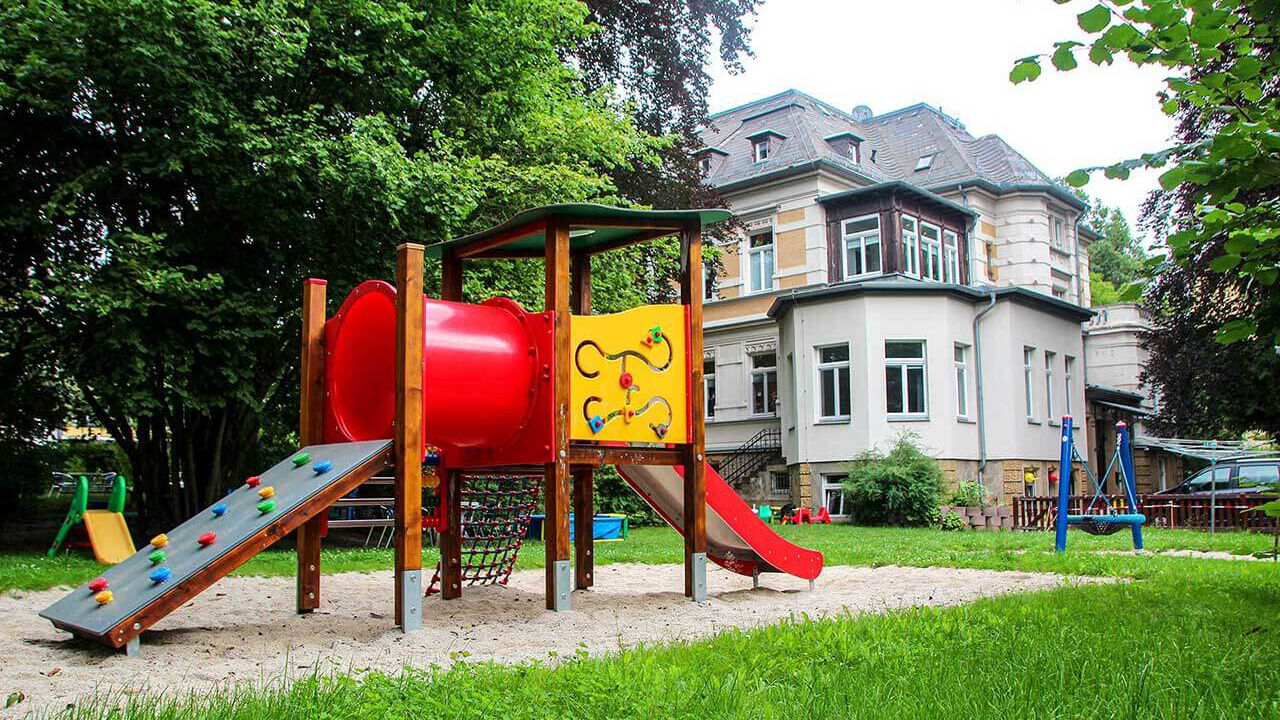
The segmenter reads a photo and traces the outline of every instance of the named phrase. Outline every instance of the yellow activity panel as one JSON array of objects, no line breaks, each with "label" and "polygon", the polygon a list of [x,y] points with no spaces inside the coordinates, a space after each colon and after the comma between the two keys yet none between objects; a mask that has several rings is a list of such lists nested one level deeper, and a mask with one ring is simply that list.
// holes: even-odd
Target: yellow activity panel
[{"label": "yellow activity panel", "polygon": [[570,438],[576,440],[688,443],[688,395],[687,324],[685,307],[678,305],[650,305],[615,314],[571,317]]}]

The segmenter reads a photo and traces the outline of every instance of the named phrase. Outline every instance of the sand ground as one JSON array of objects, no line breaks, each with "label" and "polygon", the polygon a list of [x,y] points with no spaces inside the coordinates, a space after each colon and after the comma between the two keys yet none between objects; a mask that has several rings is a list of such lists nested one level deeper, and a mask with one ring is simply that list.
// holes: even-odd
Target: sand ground
[{"label": "sand ground", "polygon": [[516,572],[507,587],[473,588],[459,601],[425,600],[423,630],[405,636],[393,627],[392,572],[338,574],[323,578],[322,609],[305,617],[293,614],[293,578],[226,577],[143,636],[141,658],[131,659],[58,631],[36,614],[63,594],[66,589],[0,595],[0,699],[21,692],[26,699],[0,714],[11,718],[33,711],[52,711],[97,692],[109,693],[209,691],[224,683],[277,683],[316,672],[397,671],[406,666],[448,666],[455,657],[511,663],[571,655],[580,650],[599,655],[645,643],[702,638],[729,629],[767,625],[789,618],[819,618],[848,613],[877,613],[910,606],[951,605],[1000,594],[1051,588],[1073,580],[1051,574],[934,568],[880,567],[827,567],[811,592],[804,581],[787,576],[764,575],[760,590],[751,590],[751,580],[716,568],[708,571],[711,595],[706,603],[694,604],[682,597],[682,566],[624,564],[597,567],[595,589],[573,593],[571,612],[556,614],[544,610],[542,570]]}]

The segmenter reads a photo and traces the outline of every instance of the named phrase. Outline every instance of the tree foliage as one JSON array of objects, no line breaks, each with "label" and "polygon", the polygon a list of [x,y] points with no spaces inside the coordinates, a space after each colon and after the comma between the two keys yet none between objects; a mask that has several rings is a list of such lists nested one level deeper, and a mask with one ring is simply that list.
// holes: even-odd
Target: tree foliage
[{"label": "tree foliage", "polygon": [[844,485],[846,501],[856,522],[871,524],[908,525],[917,526],[936,522],[945,475],[936,460],[918,446],[914,436],[902,435],[886,453],[874,448],[860,453],[848,466],[849,475]]},{"label": "tree foliage", "polygon": [[[1161,168],[1160,184],[1178,211],[1165,217],[1170,261],[1179,267],[1216,273],[1232,281],[1232,297],[1250,311],[1222,321],[1215,329],[1218,339],[1227,343],[1261,336],[1273,343],[1280,335],[1280,296],[1273,291],[1280,272],[1280,200],[1276,193],[1280,177],[1280,114],[1276,85],[1280,67],[1275,51],[1279,6],[1260,0],[1103,0],[1077,17],[1086,39],[1058,42],[1048,61],[1065,72],[1077,66],[1077,52],[1084,52],[1096,65],[1109,65],[1119,56],[1139,65],[1155,65],[1171,72],[1158,99],[1164,112],[1180,121],[1174,144],[1106,167],[1083,168],[1068,175],[1067,182],[1082,187],[1094,171],[1123,180],[1136,167]],[[1014,82],[1033,81],[1041,74],[1042,54],[1017,60],[1009,77]],[[1177,272],[1155,259],[1148,266],[1149,273]]]}]

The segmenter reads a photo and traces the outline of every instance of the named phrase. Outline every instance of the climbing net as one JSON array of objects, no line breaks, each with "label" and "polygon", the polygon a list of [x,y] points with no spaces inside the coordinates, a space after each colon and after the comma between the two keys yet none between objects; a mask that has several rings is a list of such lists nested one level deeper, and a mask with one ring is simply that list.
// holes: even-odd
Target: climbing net
[{"label": "climbing net", "polygon": [[[515,564],[542,484],[542,477],[537,475],[462,475],[461,480],[461,541],[462,580],[464,586],[506,585]],[[426,594],[433,594],[440,591],[442,568],[438,563]]]}]

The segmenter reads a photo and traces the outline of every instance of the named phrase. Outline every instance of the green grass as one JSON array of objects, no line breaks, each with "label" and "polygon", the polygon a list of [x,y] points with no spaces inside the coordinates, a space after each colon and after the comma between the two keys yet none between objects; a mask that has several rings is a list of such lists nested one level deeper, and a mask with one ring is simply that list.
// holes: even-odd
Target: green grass
[{"label": "green grass", "polygon": [[[1001,597],[953,608],[929,608],[731,632],[707,641],[633,650],[614,656],[510,667],[481,664],[407,671],[401,675],[365,674],[316,678],[281,689],[234,688],[220,695],[123,698],[128,717],[139,720],[295,718],[561,718],[944,718],[1280,718],[1280,566],[1267,562],[1243,562],[1103,553],[1129,547],[1125,533],[1099,539],[1073,532],[1069,554],[1055,555],[1049,533],[942,533],[938,531],[815,526],[783,529],[794,541],[823,550],[830,564],[925,565],[1052,571],[1118,577],[1125,581]],[[627,542],[597,544],[598,562],[679,562],[682,550],[677,534],[661,528],[641,528]],[[1152,530],[1146,538],[1149,550],[1186,549],[1250,553],[1270,550],[1269,536]],[[391,559],[386,551],[327,550],[326,571],[385,569]],[[291,574],[292,555],[272,552],[250,562],[241,573]],[[107,718],[109,702],[84,702],[64,712],[69,720]],[[541,566],[541,546],[531,542],[522,554],[521,567]],[[0,566],[0,581],[13,583],[7,559]],[[61,574],[86,570],[61,559]]]}]

